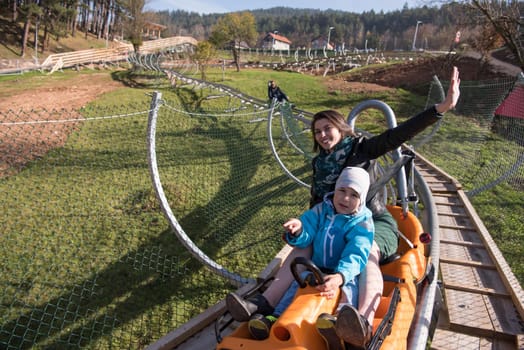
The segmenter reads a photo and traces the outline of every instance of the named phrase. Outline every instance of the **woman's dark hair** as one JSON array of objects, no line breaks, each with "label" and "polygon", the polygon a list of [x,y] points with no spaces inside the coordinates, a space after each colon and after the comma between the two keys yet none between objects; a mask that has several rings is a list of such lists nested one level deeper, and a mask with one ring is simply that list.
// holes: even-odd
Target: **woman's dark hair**
[{"label": "woman's dark hair", "polygon": [[339,129],[343,137],[350,136],[356,136],[353,130],[347,123],[343,115],[335,110],[325,110],[319,112],[314,115],[311,125],[311,130],[313,137],[313,151],[318,152],[321,147],[316,140],[314,136],[315,126],[316,122],[322,119],[326,119],[338,129]]}]

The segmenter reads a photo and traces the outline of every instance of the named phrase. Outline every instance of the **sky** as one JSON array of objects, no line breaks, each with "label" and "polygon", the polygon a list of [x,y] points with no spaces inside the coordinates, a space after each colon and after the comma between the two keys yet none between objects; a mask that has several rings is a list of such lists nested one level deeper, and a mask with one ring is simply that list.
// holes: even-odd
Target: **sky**
[{"label": "sky", "polygon": [[359,13],[372,10],[379,12],[382,10],[386,12],[402,9],[406,2],[410,8],[421,6],[421,0],[332,0],[328,1],[316,0],[289,0],[285,1],[271,0],[187,0],[146,0],[146,4],[145,8],[156,11],[163,10],[184,10],[190,12],[196,12],[202,14],[219,13],[223,13],[247,10],[265,9],[282,6],[293,8],[299,8],[318,9],[322,10],[331,9]]}]

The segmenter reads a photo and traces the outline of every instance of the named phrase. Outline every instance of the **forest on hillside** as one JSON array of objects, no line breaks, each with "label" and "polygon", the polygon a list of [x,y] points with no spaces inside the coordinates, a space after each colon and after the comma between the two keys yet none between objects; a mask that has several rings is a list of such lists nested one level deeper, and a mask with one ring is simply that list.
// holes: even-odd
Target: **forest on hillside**
[{"label": "forest on hillside", "polygon": [[[370,11],[359,14],[336,10],[321,10],[280,7],[248,11],[254,17],[256,36],[247,44],[252,47],[259,47],[260,41],[269,33],[277,32],[291,41],[291,49],[308,48],[314,39],[329,37],[334,47],[355,48],[370,48],[381,51],[422,49],[429,50],[449,50],[460,32],[460,44],[467,45],[484,52],[505,45],[516,54],[516,62],[524,62],[522,47],[522,36],[519,32],[524,26],[521,15],[524,11],[524,1],[473,1],[434,1],[439,6],[426,6],[410,8],[406,4],[403,9],[385,13]],[[128,40],[137,48],[147,39],[143,35],[143,28],[147,22],[166,26],[161,37],[178,36],[191,36],[200,41],[209,39],[217,23],[228,14],[202,14],[180,10],[166,11],[145,11],[146,0],[0,0],[0,13],[2,21],[1,39],[5,43],[19,43],[22,57],[28,44],[44,52],[51,36],[56,42],[65,37],[91,34],[98,38]]]},{"label": "forest on hillside", "polygon": [[[454,38],[457,30],[462,30],[466,36],[469,29],[457,23],[466,23],[463,19],[465,15],[464,9],[458,10],[459,5],[451,4],[438,7],[423,7],[410,9],[406,6],[401,10],[386,13],[370,11],[360,14],[342,11],[330,10],[322,11],[318,10],[277,7],[265,10],[256,10],[250,11],[255,17],[260,41],[267,33],[276,31],[290,40],[292,48],[308,48],[312,40],[321,37],[327,38],[331,26],[330,39],[338,48],[343,44],[345,48],[374,48],[378,50],[410,50],[412,46],[417,22],[421,22],[418,29],[416,47],[431,49],[448,49]],[[168,26],[164,35],[189,35],[201,40],[208,38],[214,25],[221,15],[217,14],[203,15],[178,10],[174,11],[161,11],[154,14],[158,23]]]}]

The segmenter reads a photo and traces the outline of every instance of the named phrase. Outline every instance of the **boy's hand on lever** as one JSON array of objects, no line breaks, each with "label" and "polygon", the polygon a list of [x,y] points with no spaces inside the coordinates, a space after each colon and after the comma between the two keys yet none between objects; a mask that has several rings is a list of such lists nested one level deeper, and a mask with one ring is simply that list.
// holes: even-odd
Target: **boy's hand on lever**
[{"label": "boy's hand on lever", "polygon": [[328,299],[332,299],[336,296],[336,292],[344,282],[341,273],[336,273],[334,274],[326,275],[324,278],[325,283],[321,285],[316,286],[316,289],[320,291],[320,296],[324,296]]}]

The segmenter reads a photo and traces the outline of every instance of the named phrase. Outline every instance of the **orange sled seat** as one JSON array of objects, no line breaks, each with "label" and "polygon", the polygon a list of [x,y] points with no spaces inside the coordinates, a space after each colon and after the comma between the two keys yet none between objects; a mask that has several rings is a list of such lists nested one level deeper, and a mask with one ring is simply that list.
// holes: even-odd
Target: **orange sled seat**
[{"label": "orange sled seat", "polygon": [[332,314],[336,309],[340,296],[340,290],[335,298],[329,300],[325,297],[320,296],[318,290],[309,285],[304,288],[299,288],[292,303],[273,325],[270,332],[270,336],[264,340],[258,340],[252,339],[248,331],[247,322],[243,323],[231,334],[223,339],[217,346],[216,350],[250,349],[248,350],[265,349],[280,349],[307,350],[316,349],[321,350],[326,348],[323,340],[316,328],[316,321],[319,315],[323,313],[328,313]]}]

